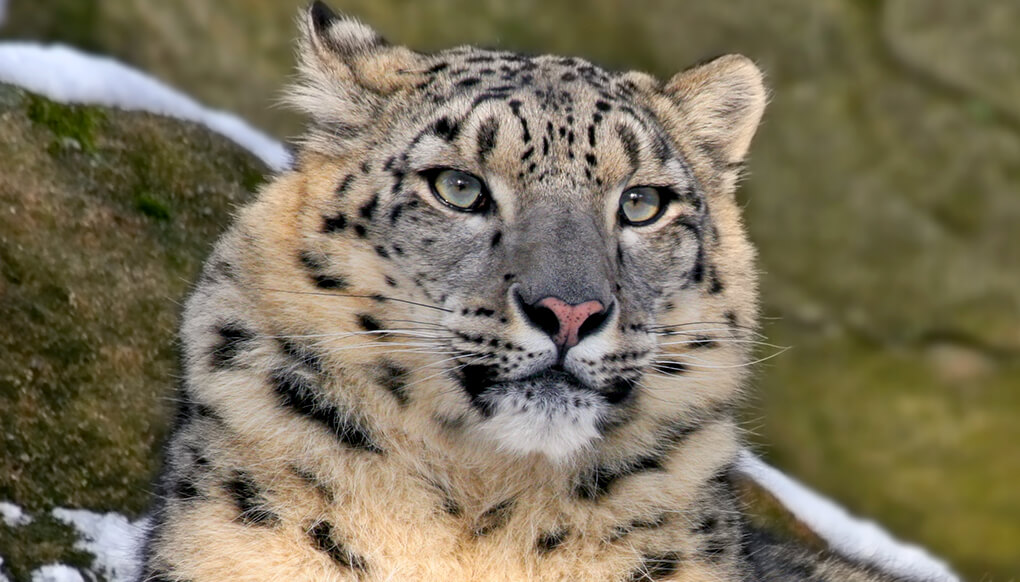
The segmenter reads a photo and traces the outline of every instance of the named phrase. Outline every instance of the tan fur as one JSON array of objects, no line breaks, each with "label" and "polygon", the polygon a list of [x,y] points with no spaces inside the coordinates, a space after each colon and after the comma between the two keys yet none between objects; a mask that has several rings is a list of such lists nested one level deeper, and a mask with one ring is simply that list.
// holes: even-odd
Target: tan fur
[{"label": "tan fur", "polygon": [[[757,319],[757,277],[732,190],[766,101],[761,74],[746,57],[728,56],[679,74],[664,85],[639,72],[611,77],[581,60],[496,54],[465,47],[429,56],[389,45],[357,20],[333,17],[316,4],[302,22],[300,81],[290,99],[313,119],[294,169],[277,176],[240,215],[214,252],[184,316],[185,376],[181,424],[169,446],[163,488],[168,500],[157,510],[145,558],[148,577],[159,580],[435,580],[742,580],[750,568],[742,548],[743,526],[726,477],[741,442],[731,409],[741,396]],[[583,393],[609,422],[591,441],[548,445],[550,453],[514,451],[513,431],[530,431],[538,421],[496,426],[468,396],[449,354],[472,350],[474,360],[547,358],[550,343],[506,298],[529,273],[504,273],[517,255],[541,251],[526,269],[561,251],[601,265],[602,250],[560,248],[584,227],[618,238],[618,309],[607,327],[573,349],[598,363],[575,363],[595,388]],[[485,219],[451,211],[421,186],[429,168],[449,165],[487,177],[499,215]],[[631,184],[681,183],[703,202],[677,199],[655,225],[620,228],[615,207],[628,178]],[[625,375],[628,357],[644,372],[620,407],[606,404],[609,374]],[[515,230],[548,218],[559,207],[570,227],[537,228],[535,238],[515,239]],[[699,242],[674,223],[703,216]],[[648,266],[637,279],[627,270],[643,261],[684,270],[671,274]],[[446,282],[466,280],[480,268],[493,271],[466,287]],[[459,272],[485,246],[492,257]],[[384,390],[393,369],[402,371],[398,385]],[[645,288],[663,277],[659,296]],[[573,430],[566,421],[548,440]],[[499,256],[500,243],[517,250]]]}]

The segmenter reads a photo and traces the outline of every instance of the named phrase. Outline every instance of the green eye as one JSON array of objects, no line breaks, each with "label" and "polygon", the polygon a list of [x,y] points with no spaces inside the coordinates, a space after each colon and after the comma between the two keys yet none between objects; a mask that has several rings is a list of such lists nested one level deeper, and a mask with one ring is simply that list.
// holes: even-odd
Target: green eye
[{"label": "green eye", "polygon": [[638,226],[648,224],[659,218],[665,208],[665,201],[657,188],[644,186],[640,187],[630,188],[623,193],[620,200],[620,215],[625,224]]},{"label": "green eye", "polygon": [[462,211],[475,211],[481,209],[486,199],[486,190],[482,181],[478,178],[465,172],[449,169],[443,169],[431,174],[430,183],[435,196],[449,206]]}]

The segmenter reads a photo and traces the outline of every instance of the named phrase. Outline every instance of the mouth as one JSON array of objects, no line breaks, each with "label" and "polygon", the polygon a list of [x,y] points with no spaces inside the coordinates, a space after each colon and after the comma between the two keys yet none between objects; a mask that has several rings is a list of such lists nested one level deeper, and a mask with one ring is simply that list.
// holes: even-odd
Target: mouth
[{"label": "mouth", "polygon": [[620,379],[604,387],[590,386],[558,363],[545,369],[522,378],[507,380],[496,378],[494,370],[488,366],[468,366],[460,371],[458,379],[474,406],[484,417],[489,418],[495,413],[500,401],[508,399],[531,403],[538,407],[586,408],[597,402],[612,405],[618,404],[627,398],[633,390],[634,381]]}]

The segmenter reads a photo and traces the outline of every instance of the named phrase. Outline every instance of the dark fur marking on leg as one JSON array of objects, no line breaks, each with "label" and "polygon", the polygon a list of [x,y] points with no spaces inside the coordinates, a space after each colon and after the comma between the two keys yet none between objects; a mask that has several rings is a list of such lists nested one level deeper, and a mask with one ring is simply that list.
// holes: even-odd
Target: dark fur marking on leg
[{"label": "dark fur marking on leg", "polygon": [[570,530],[564,526],[555,530],[544,532],[536,539],[536,550],[541,554],[546,554],[554,550],[563,544],[566,540]]},{"label": "dark fur marking on leg", "polygon": [[512,514],[513,507],[515,502],[513,499],[508,499],[486,510],[478,519],[473,527],[472,534],[477,537],[483,537],[506,525]]},{"label": "dark fur marking on leg", "polygon": [[661,527],[669,521],[670,514],[664,512],[650,519],[636,519],[629,522],[627,524],[614,527],[606,539],[607,543],[613,543],[625,537],[636,530],[645,529],[656,529]]},{"label": "dark fur marking on leg", "polygon": [[663,470],[661,454],[644,456],[629,460],[621,467],[611,467],[599,466],[584,474],[574,490],[575,496],[585,500],[597,500],[607,495],[612,484],[619,479],[638,473]]},{"label": "dark fur marking on leg", "polygon": [[239,518],[245,525],[273,526],[279,523],[280,519],[277,515],[265,507],[266,501],[253,479],[249,474],[243,471],[235,471],[231,479],[223,484],[224,489],[240,511]]},{"label": "dark fur marking on leg", "polygon": [[220,340],[213,348],[210,354],[211,364],[214,369],[227,369],[233,366],[238,355],[249,348],[251,343],[255,338],[255,333],[238,323],[232,322],[221,326],[216,330]]},{"label": "dark fur marking on leg", "polygon": [[678,571],[683,560],[682,556],[676,552],[672,552],[663,554],[647,555],[643,556],[641,563],[632,573],[628,580],[631,582],[655,582],[661,580],[674,574]]},{"label": "dark fur marking on leg", "polygon": [[292,371],[278,370],[271,375],[270,380],[282,406],[289,408],[300,415],[324,425],[345,445],[355,449],[380,454],[384,451],[373,441],[368,432],[361,424],[331,405],[318,399],[311,381],[299,374]]},{"label": "dark fur marking on leg", "polygon": [[325,553],[336,563],[344,568],[363,572],[367,570],[367,564],[364,558],[354,553],[336,539],[333,525],[325,520],[317,523],[309,529],[308,534],[315,548],[320,551]]},{"label": "dark fur marking on leg", "polygon": [[660,430],[656,448],[643,455],[632,458],[616,466],[599,466],[580,475],[574,489],[574,495],[581,499],[595,501],[607,495],[612,484],[623,478],[642,473],[663,471],[665,463],[671,453],[689,437],[711,423],[725,417],[729,409],[719,406],[706,411],[702,417],[689,421],[679,421],[663,426]]},{"label": "dark fur marking on leg", "polygon": [[296,467],[291,467],[291,471],[302,481],[313,488],[326,502],[331,504],[335,502],[335,496],[330,488],[326,484],[319,480],[315,474],[309,471]]}]

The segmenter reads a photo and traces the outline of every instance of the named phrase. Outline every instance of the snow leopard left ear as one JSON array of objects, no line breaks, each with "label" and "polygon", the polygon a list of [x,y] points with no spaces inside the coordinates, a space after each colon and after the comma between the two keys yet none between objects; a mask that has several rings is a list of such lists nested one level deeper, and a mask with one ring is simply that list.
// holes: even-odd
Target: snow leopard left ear
[{"label": "snow leopard left ear", "polygon": [[299,43],[299,83],[288,91],[287,97],[289,102],[312,116],[317,123],[330,125],[341,124],[357,126],[371,121],[373,111],[389,94],[415,83],[418,55],[405,47],[390,45],[375,31],[356,19],[336,14],[323,2],[315,0],[299,19],[301,37]]}]

